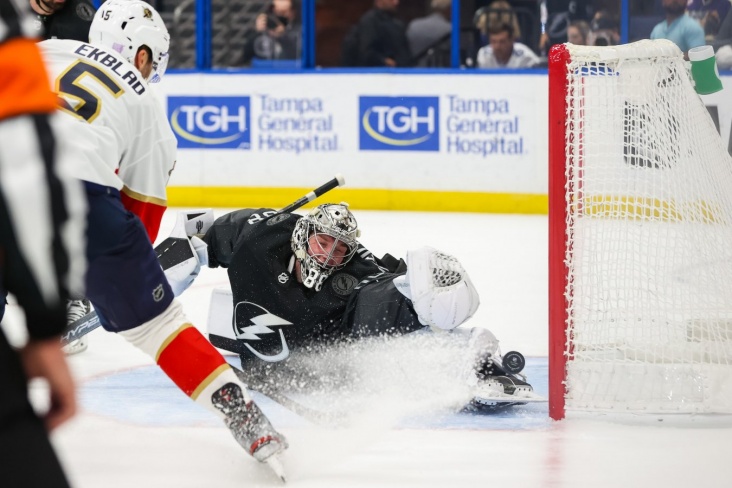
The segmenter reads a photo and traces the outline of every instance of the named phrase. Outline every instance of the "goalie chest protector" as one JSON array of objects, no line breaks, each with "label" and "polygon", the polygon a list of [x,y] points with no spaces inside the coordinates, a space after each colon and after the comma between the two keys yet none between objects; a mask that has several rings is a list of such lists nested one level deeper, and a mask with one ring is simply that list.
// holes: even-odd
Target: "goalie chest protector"
[{"label": "goalie chest protector", "polygon": [[[226,223],[218,219],[207,235],[206,241],[210,244],[209,252],[213,265],[228,263],[228,273],[233,295],[235,333],[242,346],[242,355],[246,357],[248,351],[253,356],[272,358],[282,354],[283,349],[291,350],[309,343],[319,343],[337,340],[350,334],[350,325],[342,323],[348,300],[362,279],[384,271],[369,252],[361,248],[347,266],[334,272],[324,283],[321,290],[317,292],[298,282],[294,271],[287,271],[293,254],[290,243],[295,224],[300,216],[291,213],[264,220],[252,216],[261,215],[266,209],[244,210],[227,215]],[[209,238],[212,232],[217,235],[216,239]],[[220,242],[222,236],[227,236],[226,242]]]}]

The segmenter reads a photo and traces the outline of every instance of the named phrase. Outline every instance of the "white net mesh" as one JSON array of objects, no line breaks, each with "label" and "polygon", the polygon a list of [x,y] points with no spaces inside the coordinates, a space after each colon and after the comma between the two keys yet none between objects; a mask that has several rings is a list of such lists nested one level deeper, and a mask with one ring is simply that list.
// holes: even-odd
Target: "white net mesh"
[{"label": "white net mesh", "polygon": [[566,148],[567,253],[568,281],[567,408],[659,412],[732,412],[732,162],[702,101],[695,92],[686,62],[675,45],[667,41],[642,41],[630,45],[602,48],[569,45]]}]

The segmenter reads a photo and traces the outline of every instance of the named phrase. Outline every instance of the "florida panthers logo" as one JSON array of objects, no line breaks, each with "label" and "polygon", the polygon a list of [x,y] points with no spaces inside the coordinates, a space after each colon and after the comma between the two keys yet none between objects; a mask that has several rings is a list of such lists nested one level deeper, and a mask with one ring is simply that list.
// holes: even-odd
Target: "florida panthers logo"
[{"label": "florida panthers logo", "polygon": [[294,325],[290,322],[270,313],[262,307],[252,302],[243,301],[236,304],[234,312],[233,330],[236,338],[256,357],[267,362],[275,362],[283,360],[289,356],[289,349],[284,335],[283,326]]}]

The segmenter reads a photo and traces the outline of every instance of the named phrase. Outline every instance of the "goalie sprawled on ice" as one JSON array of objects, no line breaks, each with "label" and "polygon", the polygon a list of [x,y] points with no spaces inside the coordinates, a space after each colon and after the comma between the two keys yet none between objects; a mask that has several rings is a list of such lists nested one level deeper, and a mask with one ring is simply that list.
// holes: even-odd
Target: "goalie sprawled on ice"
[{"label": "goalie sprawled on ice", "polygon": [[290,364],[298,354],[315,354],[340,344],[350,344],[376,337],[395,337],[419,331],[433,331],[458,347],[459,354],[451,360],[459,366],[459,380],[469,386],[473,404],[489,405],[522,403],[539,399],[520,372],[524,361],[520,354],[514,352],[505,366],[495,336],[485,328],[456,329],[474,314],[479,304],[478,294],[459,261],[448,254],[426,247],[408,253],[405,261],[387,254],[380,260],[358,242],[360,232],[356,219],[345,203],[320,205],[306,215],[278,214],[272,209],[244,209],[227,214],[215,220],[210,210],[181,212],[173,237],[191,239],[186,260],[175,258],[177,264],[171,268],[163,251],[172,241],[158,245],[161,262],[176,293],[182,292],[197,274],[201,265],[227,268],[232,293],[214,293],[209,321],[209,338],[215,346],[239,354],[245,372],[264,366],[270,371],[297,371]]}]

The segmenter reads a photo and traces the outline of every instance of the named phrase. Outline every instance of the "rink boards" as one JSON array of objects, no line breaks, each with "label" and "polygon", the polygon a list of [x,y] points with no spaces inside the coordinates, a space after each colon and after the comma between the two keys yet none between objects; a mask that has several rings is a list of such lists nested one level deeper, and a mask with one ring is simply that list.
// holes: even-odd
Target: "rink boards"
[{"label": "rink boards", "polygon": [[[473,71],[462,73],[418,74],[358,73],[290,73],[170,74],[158,88],[179,145],[178,160],[168,188],[171,206],[283,206],[337,173],[345,174],[347,186],[333,194],[359,208],[402,210],[440,210],[525,213],[546,213],[547,203],[548,94],[546,73],[540,71],[502,72],[495,74]],[[722,77],[727,90],[705,98],[716,120],[727,148],[732,118],[732,76]]]}]

